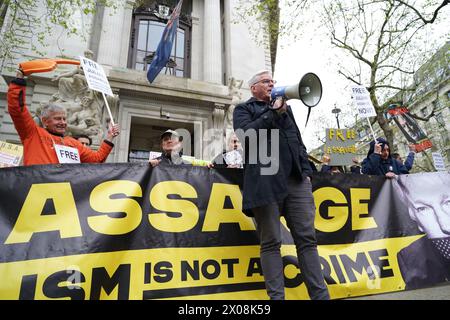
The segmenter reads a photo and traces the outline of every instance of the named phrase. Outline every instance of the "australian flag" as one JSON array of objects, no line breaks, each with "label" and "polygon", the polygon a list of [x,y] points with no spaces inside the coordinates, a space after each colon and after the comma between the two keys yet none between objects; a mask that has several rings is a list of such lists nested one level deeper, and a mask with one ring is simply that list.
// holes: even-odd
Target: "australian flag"
[{"label": "australian flag", "polygon": [[166,65],[169,60],[172,49],[173,44],[177,31],[179,18],[181,10],[183,0],[180,0],[179,2],[173,11],[163,33],[157,49],[147,73],[147,79],[151,84],[160,72]]}]

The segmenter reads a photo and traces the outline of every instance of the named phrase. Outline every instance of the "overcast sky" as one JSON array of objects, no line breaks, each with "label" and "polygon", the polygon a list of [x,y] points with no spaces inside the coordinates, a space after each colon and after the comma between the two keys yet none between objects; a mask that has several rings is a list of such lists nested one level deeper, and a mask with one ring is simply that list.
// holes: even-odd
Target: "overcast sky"
[{"label": "overcast sky", "polygon": [[[294,84],[299,82],[303,75],[309,72],[317,74],[321,80],[323,88],[323,93],[322,98],[318,105],[312,109],[309,121],[306,129],[305,126],[308,108],[299,100],[292,100],[288,102],[292,107],[294,115],[302,133],[302,137],[309,151],[321,144],[314,133],[322,126],[324,137],[326,128],[330,126],[337,127],[335,118],[331,111],[335,104],[344,112],[351,113],[345,106],[351,102],[350,94],[345,87],[350,83],[337,74],[337,70],[333,62],[335,49],[331,45],[325,36],[314,36],[314,32],[315,26],[311,25],[309,31],[305,32],[305,35],[294,41],[285,37],[279,39],[278,49],[274,77],[278,81],[276,86],[281,86]],[[321,115],[329,115],[329,120],[325,123],[318,123],[317,118]],[[340,116],[340,121],[341,129],[343,126],[343,120]]]},{"label": "overcast sky", "polygon": [[320,114],[330,114],[330,123],[325,123],[323,129],[324,133],[327,125],[335,125],[335,122],[331,124],[331,119],[335,119],[331,112],[336,102],[339,106],[345,104],[350,98],[343,88],[345,85],[341,79],[339,79],[332,67],[327,64],[331,56],[326,52],[331,49],[323,43],[316,41],[302,41],[300,40],[295,43],[279,48],[274,77],[278,82],[275,86],[281,86],[294,84],[298,83],[305,73],[312,72],[318,75],[322,82],[323,92],[322,98],[318,105],[312,109],[309,121],[306,129],[305,126],[308,108],[299,100],[293,100],[289,101],[302,134],[302,137],[309,151],[321,144],[314,134],[314,128],[318,126],[317,121],[314,121]]}]

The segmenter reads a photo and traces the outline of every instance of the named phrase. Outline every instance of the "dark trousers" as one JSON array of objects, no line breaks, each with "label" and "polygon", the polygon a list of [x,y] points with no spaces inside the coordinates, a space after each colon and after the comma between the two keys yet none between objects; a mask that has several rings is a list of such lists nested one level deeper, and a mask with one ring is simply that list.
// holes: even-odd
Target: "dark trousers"
[{"label": "dark trousers", "polygon": [[280,210],[282,210],[296,247],[299,265],[310,298],[314,300],[322,300],[329,299],[329,295],[327,287],[324,281],[318,254],[315,230],[314,226],[315,208],[312,192],[312,187],[311,183],[308,179],[300,180],[290,177],[288,180],[288,195],[284,202],[279,204],[275,203],[252,209],[257,225],[257,231],[260,239],[261,249],[261,263],[267,292],[270,298],[274,300],[281,300],[285,299],[283,265],[280,250],[282,241],[281,234]]}]

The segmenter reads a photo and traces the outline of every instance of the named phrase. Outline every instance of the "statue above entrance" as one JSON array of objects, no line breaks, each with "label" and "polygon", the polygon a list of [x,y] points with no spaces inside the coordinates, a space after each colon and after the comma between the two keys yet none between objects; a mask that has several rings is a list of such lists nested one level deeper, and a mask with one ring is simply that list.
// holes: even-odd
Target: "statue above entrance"
[{"label": "statue above entrance", "polygon": [[[103,137],[103,128],[107,128],[105,123],[109,121],[104,114],[104,102],[101,93],[95,91],[89,88],[84,72],[81,66],[79,66],[73,70],[66,72],[54,77],[52,81],[58,82],[58,92],[53,95],[50,102],[57,103],[66,109],[67,117],[67,132],[74,136],[83,135],[87,135],[93,140],[93,144],[98,145],[101,141]],[[107,96],[109,105],[112,110],[116,110],[119,102],[118,94],[113,97]],[[93,60],[94,54],[91,50],[86,50],[83,55],[89,59]]]},{"label": "statue above entrance", "polygon": [[[232,100],[230,105],[226,111],[224,122],[224,139],[230,135],[233,131],[233,113],[236,105],[242,101],[242,95],[241,88],[244,80],[238,80],[233,77],[229,78],[229,83],[228,87],[229,91],[229,96],[231,96]],[[226,144],[226,140],[224,140],[225,146]]]}]

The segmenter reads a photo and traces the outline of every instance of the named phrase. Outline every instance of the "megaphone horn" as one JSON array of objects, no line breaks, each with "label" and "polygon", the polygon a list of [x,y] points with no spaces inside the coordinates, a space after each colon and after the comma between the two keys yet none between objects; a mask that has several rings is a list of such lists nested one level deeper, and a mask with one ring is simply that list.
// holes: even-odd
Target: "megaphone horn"
[{"label": "megaphone horn", "polygon": [[301,79],[298,84],[288,86],[276,87],[272,89],[271,95],[271,99],[273,100],[279,97],[283,97],[285,99],[299,99],[309,108],[306,122],[305,126],[307,124],[311,110],[311,108],[316,106],[320,102],[322,95],[322,86],[321,82],[319,78],[316,74],[312,73],[306,73]]}]

